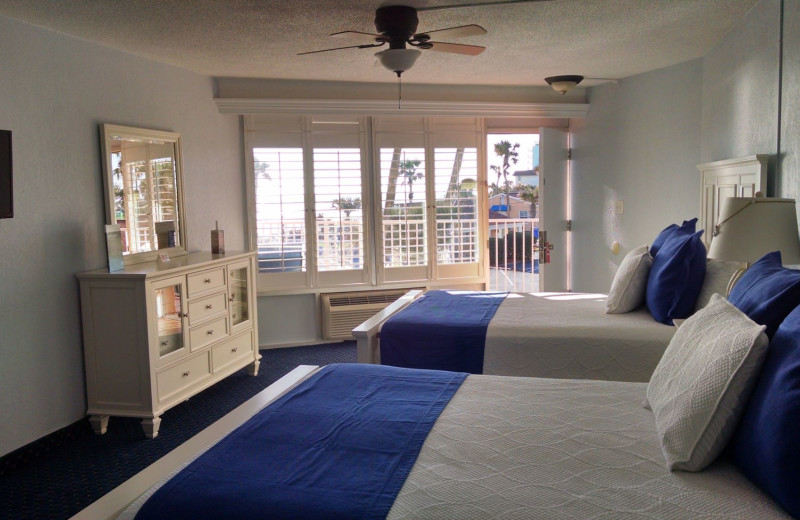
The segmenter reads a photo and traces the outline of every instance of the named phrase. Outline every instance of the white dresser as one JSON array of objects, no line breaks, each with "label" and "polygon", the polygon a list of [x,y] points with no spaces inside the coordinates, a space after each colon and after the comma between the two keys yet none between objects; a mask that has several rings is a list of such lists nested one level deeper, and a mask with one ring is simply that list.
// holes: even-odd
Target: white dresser
[{"label": "white dresser", "polygon": [[254,275],[256,267],[255,253],[238,252],[214,255],[208,252],[198,252],[174,258],[164,263],[159,261],[132,265],[120,271],[110,273],[105,269],[78,274],[80,286],[88,411],[95,433],[101,434],[106,431],[109,415],[140,417],[146,437],[157,437],[162,413],[248,364],[250,375],[257,375],[259,363]]}]

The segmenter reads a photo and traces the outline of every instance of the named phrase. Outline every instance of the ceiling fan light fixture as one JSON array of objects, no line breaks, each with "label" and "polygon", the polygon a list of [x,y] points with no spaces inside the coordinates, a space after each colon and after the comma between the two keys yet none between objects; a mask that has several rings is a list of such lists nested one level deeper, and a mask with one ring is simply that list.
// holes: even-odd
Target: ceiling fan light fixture
[{"label": "ceiling fan light fixture", "polygon": [[545,80],[553,89],[562,94],[566,94],[566,92],[574,88],[584,80],[584,77],[579,75],[562,75],[558,76],[553,76],[545,78]]},{"label": "ceiling fan light fixture", "polygon": [[403,48],[405,49],[387,49],[376,53],[375,55],[383,66],[389,70],[396,73],[398,77],[404,72],[412,67],[417,59],[421,55],[421,51],[414,49]]}]

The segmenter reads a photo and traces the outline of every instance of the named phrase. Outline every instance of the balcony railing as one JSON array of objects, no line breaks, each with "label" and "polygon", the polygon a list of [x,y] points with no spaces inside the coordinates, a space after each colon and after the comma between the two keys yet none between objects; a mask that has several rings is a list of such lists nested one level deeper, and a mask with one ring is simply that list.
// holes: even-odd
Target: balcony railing
[{"label": "balcony railing", "polygon": [[[489,290],[504,291],[533,292],[538,291],[538,219],[489,219]],[[306,250],[305,221],[299,220],[259,221],[258,226],[258,245],[259,271],[264,272],[279,272],[302,271],[306,269]],[[364,265],[363,222],[359,219],[345,219],[341,221],[318,221],[316,226],[317,240],[317,263],[320,270],[362,269]],[[427,265],[426,226],[424,220],[389,221],[383,221],[383,260],[386,267]],[[436,219],[436,260],[441,264],[473,263],[478,261],[477,220]]]},{"label": "balcony railing", "polygon": [[489,259],[490,269],[488,290],[524,292],[538,292],[538,274],[539,270],[538,255],[539,245],[538,240],[539,218],[531,219],[489,219]]},{"label": "balcony railing", "polygon": [[[297,219],[280,221],[258,221],[259,271],[264,272],[276,272],[305,270],[305,221]],[[360,269],[364,266],[363,223],[361,219],[344,219],[340,221],[316,221],[317,255],[317,265],[320,270]],[[425,220],[387,220],[383,220],[383,259],[385,267],[423,266],[427,264],[427,230]],[[449,218],[436,220],[436,248],[437,260],[441,265],[478,262],[478,245],[477,238],[478,224],[476,220],[462,220]]]}]

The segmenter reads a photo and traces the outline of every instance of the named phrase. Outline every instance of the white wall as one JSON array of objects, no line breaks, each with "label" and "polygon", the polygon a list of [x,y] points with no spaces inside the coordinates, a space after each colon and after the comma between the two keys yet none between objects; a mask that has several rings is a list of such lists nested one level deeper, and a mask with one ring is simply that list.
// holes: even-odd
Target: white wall
[{"label": "white wall", "polygon": [[[700,126],[702,63],[700,59],[622,80],[617,84],[606,84],[589,89],[590,110],[586,119],[572,121],[572,145],[573,291],[607,292],[620,261],[629,250],[652,241],[658,232],[670,223],[697,216],[699,212],[699,175],[696,166],[700,161]],[[624,212],[620,215],[613,212],[616,200],[623,200]],[[621,252],[614,256],[609,248],[615,240],[621,244]]]},{"label": "white wall", "polygon": [[703,163],[719,160],[756,154],[772,154],[769,169],[770,184],[775,182],[775,155],[777,151],[779,85],[778,79],[779,55],[780,0],[763,0],[752,9],[741,23],[727,34],[703,59],[703,71],[702,144],[701,159]]},{"label": "white wall", "polygon": [[85,415],[84,379],[77,272],[107,266],[102,228],[104,218],[98,125],[105,122],[167,130],[182,133],[189,246],[193,250],[210,249],[209,231],[217,218],[225,232],[227,249],[244,249],[244,191],[239,123],[237,117],[220,115],[214,105],[212,79],[0,17],[0,129],[13,130],[15,218],[0,220],[0,423],[0,456],[78,420]]}]

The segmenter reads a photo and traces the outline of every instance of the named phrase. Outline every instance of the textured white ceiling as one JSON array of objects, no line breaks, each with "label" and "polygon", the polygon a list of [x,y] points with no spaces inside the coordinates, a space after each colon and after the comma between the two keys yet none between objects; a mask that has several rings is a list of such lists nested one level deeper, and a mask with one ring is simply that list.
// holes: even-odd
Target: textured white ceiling
[{"label": "textured white ceiling", "polygon": [[[0,0],[0,14],[16,19],[214,77],[236,77],[367,82],[395,82],[394,75],[377,64],[373,49],[353,49],[303,56],[296,53],[343,45],[328,34],[346,30],[374,32],[374,10],[380,6],[400,3],[417,7],[468,3],[472,0],[411,0],[404,2],[365,0]],[[703,56],[759,0],[555,0],[521,4],[470,7],[420,12],[419,32],[473,23],[485,27],[489,34],[451,41],[485,46],[488,50],[476,57],[424,51],[414,67],[402,76],[405,83],[488,85],[544,85],[543,77],[560,74],[576,74],[598,78],[623,78]]]}]

